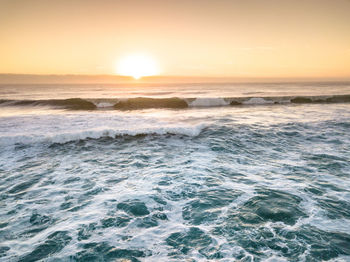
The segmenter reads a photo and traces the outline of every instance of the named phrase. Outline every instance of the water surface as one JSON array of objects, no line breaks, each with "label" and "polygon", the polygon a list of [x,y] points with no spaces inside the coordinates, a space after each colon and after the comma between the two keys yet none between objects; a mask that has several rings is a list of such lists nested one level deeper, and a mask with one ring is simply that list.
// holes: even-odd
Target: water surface
[{"label": "water surface", "polygon": [[[35,86],[2,86],[0,99],[8,101],[0,104],[0,260],[13,261],[138,261],[350,261],[350,104],[345,101],[325,101],[329,97],[350,95],[349,85],[344,84],[282,84],[278,85],[257,84],[244,86],[211,84],[193,87],[172,85],[150,87],[152,95],[145,95],[145,88],[138,87],[137,96],[112,86],[95,86],[100,89],[95,94],[90,90],[91,86],[47,86],[46,90]],[[183,108],[145,108],[117,109],[115,104],[133,97],[169,98],[178,97],[190,106]],[[94,108],[71,108],[64,104],[38,103],[38,100],[80,98],[98,105],[104,99],[114,103]],[[296,97],[309,97],[312,101],[303,103],[291,102]],[[227,98],[250,102],[231,106]],[[271,103],[272,96],[279,103]],[[34,103],[17,103],[30,100]],[[321,96],[324,101],[315,101]]]}]

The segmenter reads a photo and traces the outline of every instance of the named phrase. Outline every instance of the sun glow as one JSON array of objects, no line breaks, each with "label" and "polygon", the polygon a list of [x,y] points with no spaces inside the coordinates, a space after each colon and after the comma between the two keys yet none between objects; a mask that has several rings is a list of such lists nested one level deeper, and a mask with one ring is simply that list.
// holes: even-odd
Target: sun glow
[{"label": "sun glow", "polygon": [[154,59],[151,57],[147,55],[141,54],[133,54],[135,55],[130,55],[125,57],[120,60],[117,66],[117,74],[127,76],[131,76],[136,79],[138,79],[145,76],[150,76],[159,74],[159,70],[157,65]]}]

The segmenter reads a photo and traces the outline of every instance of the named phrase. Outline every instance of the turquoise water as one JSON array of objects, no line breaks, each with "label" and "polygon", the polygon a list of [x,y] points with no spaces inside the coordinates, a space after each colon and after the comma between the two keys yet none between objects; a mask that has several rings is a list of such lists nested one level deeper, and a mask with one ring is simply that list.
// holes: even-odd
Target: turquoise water
[{"label": "turquoise water", "polygon": [[[211,104],[180,109],[155,108],[138,110],[113,110],[109,107],[96,110],[69,110],[50,105],[22,105],[6,104],[1,107],[0,128],[0,261],[133,261],[350,261],[350,103],[261,103],[260,95],[257,103],[234,106]],[[19,92],[3,99],[28,99]],[[315,92],[301,95],[319,96],[325,86],[319,86]]]}]

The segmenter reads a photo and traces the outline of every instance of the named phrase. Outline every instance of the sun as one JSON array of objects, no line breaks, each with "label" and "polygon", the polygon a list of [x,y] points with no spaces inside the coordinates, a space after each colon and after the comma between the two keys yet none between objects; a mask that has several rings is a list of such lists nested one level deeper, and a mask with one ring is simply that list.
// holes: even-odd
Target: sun
[{"label": "sun", "polygon": [[157,65],[155,61],[151,56],[143,54],[132,54],[134,55],[129,55],[124,57],[118,62],[116,70],[117,74],[125,76],[131,76],[136,79],[138,79],[145,76],[150,76],[159,74],[159,70]]}]

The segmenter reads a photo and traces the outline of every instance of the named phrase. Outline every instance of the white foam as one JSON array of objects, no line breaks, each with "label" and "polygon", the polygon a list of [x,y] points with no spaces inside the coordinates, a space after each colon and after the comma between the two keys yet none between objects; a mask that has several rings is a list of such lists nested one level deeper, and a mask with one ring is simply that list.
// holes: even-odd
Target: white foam
[{"label": "white foam", "polygon": [[288,261],[288,260],[284,258],[279,256],[274,255],[262,261],[267,262],[283,262]]},{"label": "white foam", "polygon": [[230,104],[231,103],[227,101],[222,98],[196,98],[194,101],[190,102],[189,101],[189,106],[192,107],[209,107],[222,106],[226,106]]},{"label": "white foam", "polygon": [[261,104],[271,104],[275,102],[267,100],[266,100],[263,98],[250,98],[249,100],[241,102],[244,104],[250,105]]},{"label": "white foam", "polygon": [[113,107],[114,105],[114,103],[104,102],[96,102],[98,103],[93,103],[95,104],[97,108],[104,108]]},{"label": "white foam", "polygon": [[346,255],[339,255],[338,257],[328,260],[330,262],[349,262],[350,260],[350,256]]},{"label": "white foam", "polygon": [[0,124],[2,127],[0,134],[0,145],[12,145],[17,143],[30,144],[39,142],[56,143],[64,143],[77,140],[81,140],[89,138],[96,139],[104,137],[112,137],[130,135],[130,136],[156,134],[156,135],[173,134],[192,136],[197,136],[205,126],[202,124],[192,124],[180,122],[174,122],[161,120],[157,118],[152,118],[141,116],[125,116],[110,114],[111,115],[91,113],[93,114],[72,114],[67,116],[59,115],[42,115],[32,116],[10,117],[1,119]]},{"label": "white foam", "polygon": [[335,232],[341,232],[347,235],[350,231],[350,221],[347,219],[342,218],[340,219],[328,219],[327,217],[323,216],[317,216],[319,217],[315,217],[310,220],[310,225],[311,225],[320,229],[324,231]]}]

